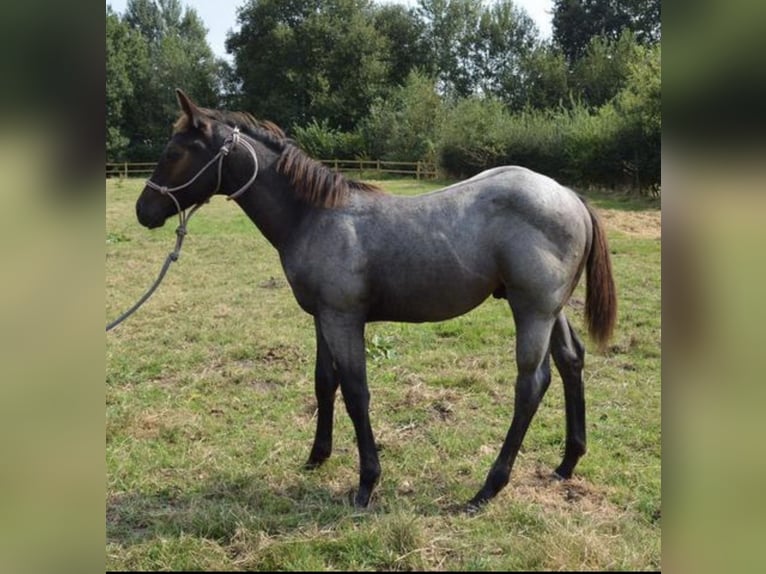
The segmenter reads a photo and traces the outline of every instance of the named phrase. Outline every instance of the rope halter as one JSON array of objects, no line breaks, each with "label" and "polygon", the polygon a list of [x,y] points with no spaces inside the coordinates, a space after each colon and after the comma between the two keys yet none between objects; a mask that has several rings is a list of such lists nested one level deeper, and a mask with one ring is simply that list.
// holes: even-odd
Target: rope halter
[{"label": "rope halter", "polygon": [[250,154],[253,160],[253,173],[249,180],[235,192],[229,195],[227,199],[236,199],[248,189],[256,179],[259,169],[258,159],[254,149],[247,140],[242,138],[238,128],[234,128],[232,133],[225,140],[217,154],[201,168],[199,172],[184,184],[173,187],[161,186],[148,179],[145,185],[171,198],[176,206],[180,222],[176,232],[176,243],[173,251],[168,254],[157,278],[147,291],[132,307],[106,326],[107,333],[140,308],[150,297],[162,281],[171,263],[177,261],[180,253],[184,238],[187,233],[186,228],[190,218],[209,198],[193,206],[187,213],[181,209],[180,204],[173,193],[188,187],[195,181],[212,165],[217,161],[218,165],[217,170],[218,174],[217,185],[211,196],[219,192],[221,184],[223,160],[240,143]]}]

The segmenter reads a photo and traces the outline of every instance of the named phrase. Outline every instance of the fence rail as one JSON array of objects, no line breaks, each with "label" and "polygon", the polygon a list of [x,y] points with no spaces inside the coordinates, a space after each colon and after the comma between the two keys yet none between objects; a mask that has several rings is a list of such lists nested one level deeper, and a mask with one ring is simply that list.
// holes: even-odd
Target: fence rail
[{"label": "fence rail", "polygon": [[[378,160],[352,159],[325,159],[320,161],[338,171],[350,173],[356,172],[361,176],[366,173],[373,172],[384,174],[413,176],[419,179],[433,179],[438,175],[435,165],[425,162],[413,162]],[[106,162],[106,177],[132,177],[147,176],[151,174],[156,166],[156,162]]]}]

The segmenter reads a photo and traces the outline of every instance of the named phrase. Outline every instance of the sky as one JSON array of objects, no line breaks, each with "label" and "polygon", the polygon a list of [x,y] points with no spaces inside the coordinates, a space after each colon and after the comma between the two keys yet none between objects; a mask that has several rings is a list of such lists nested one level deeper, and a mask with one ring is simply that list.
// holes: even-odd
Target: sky
[{"label": "sky", "polygon": [[[194,8],[208,29],[208,43],[216,56],[230,59],[225,50],[225,41],[227,34],[237,28],[236,9],[244,4],[247,0],[182,0],[182,5]],[[551,20],[552,0],[513,0],[516,5],[523,8],[535,22],[542,38],[551,38]],[[122,14],[125,10],[128,0],[106,0],[106,5],[111,5],[115,12]],[[415,5],[417,0],[391,0],[390,3],[395,3],[409,5]],[[382,0],[378,0],[379,4],[385,2]]]}]

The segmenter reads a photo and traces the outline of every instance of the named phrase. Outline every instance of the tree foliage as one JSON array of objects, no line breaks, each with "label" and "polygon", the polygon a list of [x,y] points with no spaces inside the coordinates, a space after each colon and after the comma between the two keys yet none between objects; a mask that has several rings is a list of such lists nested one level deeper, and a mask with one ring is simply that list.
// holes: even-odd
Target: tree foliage
[{"label": "tree foliage", "polygon": [[601,106],[613,98],[625,85],[632,65],[645,56],[646,50],[637,42],[635,34],[629,30],[624,30],[620,36],[614,40],[601,36],[595,36],[590,39],[583,54],[571,67],[570,85],[574,96],[593,108]]},{"label": "tree foliage", "polygon": [[388,70],[388,86],[403,86],[412,70],[425,70],[431,68],[431,61],[424,23],[418,18],[415,9],[396,4],[382,4],[373,9],[372,20],[375,30],[384,37],[384,56]]},{"label": "tree foliage", "polygon": [[371,108],[370,113],[361,125],[359,130],[366,145],[366,153],[369,157],[386,160],[401,161],[435,160],[435,150],[444,113],[444,105],[432,79],[417,72],[410,72],[405,84],[395,89],[388,98],[377,100]]},{"label": "tree foliage", "polygon": [[448,174],[465,175],[502,163],[520,163],[573,183],[656,185],[659,181],[660,99],[659,0],[554,0],[552,40],[542,41],[531,17],[512,0],[420,0],[412,7],[368,0],[247,0],[238,11],[238,30],[229,34],[226,45],[231,61],[215,60],[206,41],[206,29],[196,13],[178,0],[129,0],[125,14],[117,15],[107,6],[107,154],[110,159],[155,160],[178,112],[173,88],[182,87],[203,105],[241,109],[278,123],[316,157],[438,161]]},{"label": "tree foliage", "polygon": [[554,0],[552,25],[554,39],[571,63],[583,55],[592,37],[598,36],[611,41],[617,40],[626,29],[632,31],[639,42],[646,45],[657,43],[660,38],[660,0]]},{"label": "tree foliage", "polygon": [[204,104],[217,106],[219,89],[219,63],[214,57],[206,39],[207,31],[194,9],[184,8],[179,0],[129,0],[123,18],[107,7],[107,55],[106,62],[107,120],[108,156],[115,160],[127,156],[136,161],[155,159],[168,139],[170,127],[178,113],[174,89],[182,86]]},{"label": "tree foliage", "polygon": [[107,157],[114,158],[124,157],[129,141],[124,133],[125,125],[125,109],[134,95],[134,85],[137,79],[136,70],[146,65],[148,54],[146,43],[142,41],[140,34],[133,29],[113,11],[111,7],[107,7],[106,22],[106,143]]},{"label": "tree foliage", "polygon": [[366,112],[370,104],[384,89],[389,72],[383,37],[375,28],[371,20],[371,3],[367,0],[305,0],[290,2],[275,0],[251,0],[239,13],[240,30],[227,39],[227,50],[234,54],[235,74],[242,87],[241,103],[244,108],[285,125],[305,125],[314,118],[327,119],[331,125],[343,128],[352,128]]}]

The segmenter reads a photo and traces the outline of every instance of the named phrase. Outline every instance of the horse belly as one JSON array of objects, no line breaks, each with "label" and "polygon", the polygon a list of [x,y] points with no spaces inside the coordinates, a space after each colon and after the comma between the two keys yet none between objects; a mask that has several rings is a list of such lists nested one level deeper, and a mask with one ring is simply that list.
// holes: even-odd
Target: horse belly
[{"label": "horse belly", "polygon": [[377,283],[368,313],[368,319],[372,321],[382,320],[408,322],[435,322],[457,317],[475,308],[488,298],[500,283],[494,278],[487,276],[464,277],[454,272],[446,274],[421,269],[404,271],[400,269]]}]

